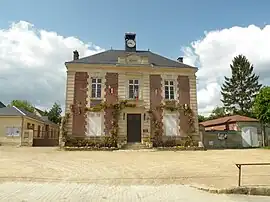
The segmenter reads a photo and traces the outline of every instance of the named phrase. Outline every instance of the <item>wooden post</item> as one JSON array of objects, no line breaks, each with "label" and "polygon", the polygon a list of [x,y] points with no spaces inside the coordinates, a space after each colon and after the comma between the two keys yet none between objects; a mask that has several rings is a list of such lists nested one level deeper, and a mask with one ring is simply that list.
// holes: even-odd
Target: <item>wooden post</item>
[{"label": "wooden post", "polygon": [[238,164],[237,166],[239,170],[238,183],[239,188],[241,185],[241,165]]}]

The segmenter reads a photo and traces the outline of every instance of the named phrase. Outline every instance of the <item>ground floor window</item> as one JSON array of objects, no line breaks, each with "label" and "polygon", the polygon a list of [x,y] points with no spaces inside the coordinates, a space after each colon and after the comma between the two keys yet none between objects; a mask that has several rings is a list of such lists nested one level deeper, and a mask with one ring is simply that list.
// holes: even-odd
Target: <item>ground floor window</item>
[{"label": "ground floor window", "polygon": [[166,136],[178,136],[179,134],[179,117],[177,113],[167,113],[169,114],[165,114],[163,118],[164,120],[164,129],[165,129],[164,131]]},{"label": "ground floor window", "polygon": [[103,133],[102,129],[103,123],[103,114],[99,112],[89,112],[87,118],[87,136],[101,136]]},{"label": "ground floor window", "polygon": [[6,135],[9,136],[20,136],[20,127],[6,127]]}]

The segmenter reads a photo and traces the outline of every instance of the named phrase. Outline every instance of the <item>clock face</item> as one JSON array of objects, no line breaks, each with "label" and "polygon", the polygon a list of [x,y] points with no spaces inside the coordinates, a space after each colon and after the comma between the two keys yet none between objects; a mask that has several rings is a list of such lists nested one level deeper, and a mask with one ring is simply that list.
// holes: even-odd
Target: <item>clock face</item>
[{"label": "clock face", "polygon": [[126,40],[128,41],[126,42],[128,47],[132,48],[135,47],[136,44],[134,40],[128,39],[130,40]]}]

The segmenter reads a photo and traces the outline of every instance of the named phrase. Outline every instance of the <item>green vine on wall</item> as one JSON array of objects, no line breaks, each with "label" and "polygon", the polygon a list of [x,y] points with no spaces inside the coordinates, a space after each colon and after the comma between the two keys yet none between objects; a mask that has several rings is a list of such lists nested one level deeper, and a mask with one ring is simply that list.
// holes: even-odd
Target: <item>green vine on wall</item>
[{"label": "green vine on wall", "polygon": [[[147,110],[150,116],[153,123],[152,128],[154,134],[151,138],[152,143],[153,141],[153,146],[158,146],[156,147],[164,146],[163,138],[163,125],[162,121],[158,118],[155,112],[159,112],[157,113],[158,115],[160,111],[165,110],[173,112],[176,111],[180,113],[184,113],[184,115],[188,117],[188,129],[186,138],[183,146],[187,147],[188,146],[193,146],[194,142],[192,138],[192,134],[195,130],[194,122],[194,115],[192,110],[189,105],[184,105],[178,104],[173,100],[171,101],[165,101],[165,104],[162,104],[153,109]],[[124,108],[134,108],[138,105],[129,103],[128,103],[127,99],[114,104],[107,104],[106,101],[92,107],[87,107],[83,110],[93,112],[100,112],[107,109],[112,109],[112,127],[110,131],[111,136],[105,136],[105,145],[109,145],[109,147],[116,147],[117,145],[118,139],[119,127],[118,123],[120,114]],[[63,129],[63,136],[65,141],[69,140],[66,129],[63,123],[62,131]],[[69,114],[66,115],[62,122],[66,122],[69,116]],[[70,111],[74,112],[76,110],[73,104]]]},{"label": "green vine on wall", "polygon": [[[157,111],[159,112],[163,110],[174,112],[184,113],[184,115],[188,117],[188,128],[187,135],[186,139],[184,143],[184,146],[193,146],[194,142],[191,134],[195,132],[195,124],[194,115],[192,110],[189,105],[185,105],[177,104],[175,100],[168,100],[164,102],[166,103],[159,106],[157,106],[154,110],[150,110],[147,112],[151,115],[154,126],[153,131],[154,129],[154,134],[152,138],[153,144],[153,145],[158,147],[163,145],[164,144],[162,139],[163,133],[163,124],[162,122],[153,111]],[[156,113],[159,114],[161,113]]]},{"label": "green vine on wall", "polygon": [[61,128],[62,136],[62,141],[65,142],[67,141],[68,135],[67,126],[68,120],[70,116],[70,113],[66,113],[62,119],[62,124]]},{"label": "green vine on wall", "polygon": [[[110,131],[111,136],[105,136],[105,140],[106,144],[104,145],[108,145],[111,147],[117,147],[118,138],[119,128],[119,123],[118,125],[120,115],[123,109],[126,108],[134,108],[138,105],[130,103],[129,104],[127,100],[122,100],[117,103],[113,104],[108,104],[105,102],[101,102],[100,104],[96,105],[93,107],[85,107],[85,111],[92,112],[100,112],[107,109],[112,109],[112,127]],[[74,109],[74,106],[71,106],[71,109]]]}]

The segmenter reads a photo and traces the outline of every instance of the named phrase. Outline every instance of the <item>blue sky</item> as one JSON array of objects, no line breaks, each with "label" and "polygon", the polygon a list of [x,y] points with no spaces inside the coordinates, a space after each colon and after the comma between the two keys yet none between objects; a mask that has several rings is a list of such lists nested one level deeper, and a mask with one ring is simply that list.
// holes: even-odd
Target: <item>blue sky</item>
[{"label": "blue sky", "polygon": [[181,46],[187,46],[193,41],[202,38],[205,31],[227,28],[237,25],[240,26],[246,26],[253,24],[262,27],[267,23],[270,18],[270,1],[264,0],[257,1],[253,0],[242,1],[230,0],[208,0],[204,1],[196,0],[162,0],[136,0],[132,1],[120,0],[48,0],[44,1],[32,0],[25,0],[20,3],[17,1],[7,1],[1,0],[1,9],[0,28],[9,26],[9,22],[24,20],[34,24],[36,28],[54,31],[64,36],[75,36],[85,42],[93,42],[97,45],[108,50],[111,46],[115,49],[120,49],[124,48],[123,41],[125,31],[132,31],[137,33],[137,44],[139,49],[149,49],[153,51],[169,57],[176,58],[181,54]]},{"label": "blue sky", "polygon": [[[239,54],[245,55],[254,66],[254,70],[260,77],[260,82],[265,85],[270,85],[270,21],[270,0],[262,0],[258,1],[252,0],[184,0],[136,0],[132,1],[118,0],[48,0],[44,1],[32,0],[0,0],[0,91],[0,98],[5,104],[14,99],[27,99],[37,106],[43,108],[49,108],[55,101],[59,101],[63,106],[65,101],[65,84],[66,76],[64,62],[72,59],[72,51],[78,48],[81,56],[93,54],[100,50],[93,46],[86,46],[90,42],[104,49],[124,49],[124,32],[137,32],[137,48],[141,50],[149,49],[154,52],[175,59],[180,56],[184,56],[184,63],[198,66],[197,79],[198,109],[200,114],[208,114],[216,106],[220,106],[220,88],[225,76],[231,76],[230,65],[232,58]],[[11,84],[9,79],[16,78]],[[30,25],[34,25],[34,30]]]}]

